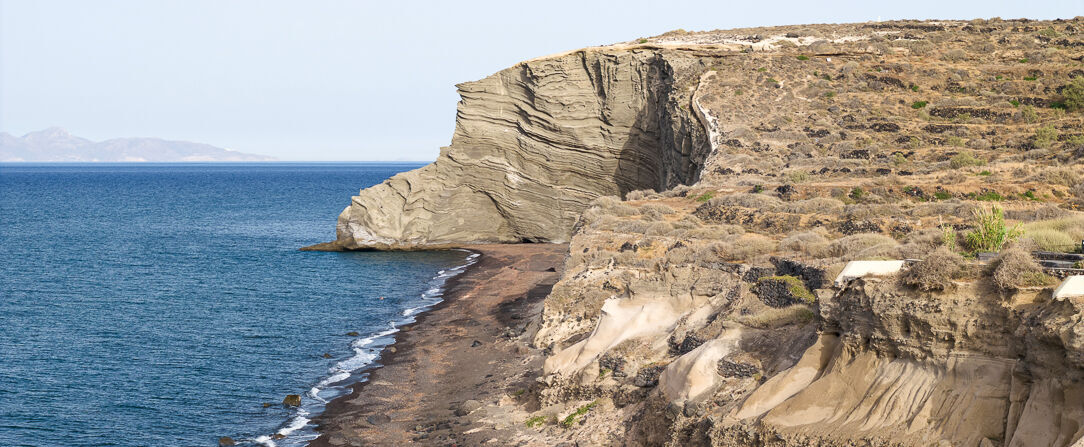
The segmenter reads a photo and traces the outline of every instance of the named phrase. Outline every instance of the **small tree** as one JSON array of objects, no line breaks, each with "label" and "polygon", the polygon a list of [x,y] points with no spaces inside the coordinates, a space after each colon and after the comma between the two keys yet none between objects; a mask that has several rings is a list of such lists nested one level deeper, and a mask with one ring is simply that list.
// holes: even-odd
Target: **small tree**
[{"label": "small tree", "polygon": [[1001,250],[1005,244],[1020,237],[1022,233],[1021,225],[1017,224],[1009,228],[1005,222],[1002,208],[998,206],[976,208],[973,213],[976,223],[976,229],[966,234],[965,238],[970,249],[977,251],[988,251],[997,252]]}]

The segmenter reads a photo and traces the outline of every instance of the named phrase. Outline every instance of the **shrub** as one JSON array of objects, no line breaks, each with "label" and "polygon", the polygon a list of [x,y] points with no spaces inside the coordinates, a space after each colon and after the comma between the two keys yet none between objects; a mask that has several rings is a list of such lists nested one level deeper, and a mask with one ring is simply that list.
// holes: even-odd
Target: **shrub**
[{"label": "shrub", "polygon": [[631,191],[626,194],[626,200],[632,201],[635,200],[642,200],[652,195],[656,194],[656,191],[652,189],[645,189],[641,190],[637,190]]},{"label": "shrub", "polygon": [[662,215],[666,215],[673,214],[676,212],[668,206],[660,204],[654,203],[649,203],[641,206],[640,211],[641,215],[656,217]]},{"label": "shrub", "polygon": [[1002,253],[995,262],[992,278],[995,284],[1001,290],[1013,290],[1025,287],[1039,287],[1048,285],[1052,282],[1052,278],[1044,273],[1042,268],[1034,259],[1029,252],[1020,247],[1013,247]]},{"label": "shrub", "polygon": [[805,55],[801,55],[797,56],[797,58],[798,60],[805,61],[809,60],[809,57]]},{"label": "shrub", "polygon": [[991,190],[987,190],[977,194],[972,194],[972,196],[975,200],[982,201],[1001,201],[1004,199],[1002,195],[995,191]]},{"label": "shrub", "polygon": [[829,244],[828,253],[832,256],[843,258],[845,260],[867,259],[886,256],[891,253],[898,245],[896,240],[888,236],[877,233],[861,233],[842,238],[834,241]]},{"label": "shrub", "polygon": [[961,152],[950,158],[950,166],[954,169],[958,169],[970,166],[982,166],[986,164],[986,160],[975,157],[971,152]]},{"label": "shrub", "polygon": [[762,254],[770,253],[778,246],[776,241],[762,235],[750,233],[731,241],[715,244],[715,250],[719,257],[724,260],[733,261],[748,260]]},{"label": "shrub", "polygon": [[944,290],[952,286],[952,280],[959,271],[964,262],[963,257],[944,246],[929,254],[924,260],[912,265],[902,276],[903,282],[924,291]]},{"label": "shrub", "polygon": [[1038,115],[1032,106],[1024,106],[1021,110],[1021,115],[1026,122],[1031,123],[1035,123],[1038,119]]},{"label": "shrub", "polygon": [[995,206],[988,208],[984,207],[975,209],[973,213],[976,229],[966,234],[965,239],[969,248],[974,251],[1000,251],[1006,243],[1016,239],[1023,233],[1019,224],[1009,228],[1005,222],[1002,208]]},{"label": "shrub", "polygon": [[963,60],[967,58],[966,52],[962,49],[952,49],[948,51],[943,54],[943,59],[947,61],[959,61]]},{"label": "shrub", "polygon": [[844,203],[834,198],[822,197],[816,197],[814,198],[782,204],[777,210],[784,212],[800,214],[808,214],[812,213],[823,214],[840,214],[844,209]]},{"label": "shrub", "polygon": [[925,107],[928,103],[928,101],[916,101],[912,103],[911,107],[914,109],[921,109]]},{"label": "shrub", "polygon": [[781,205],[782,201],[776,197],[764,194],[750,193],[738,193],[724,196],[712,199],[708,202],[709,206],[735,206],[747,208],[751,208],[764,211],[773,211]]},{"label": "shrub", "polygon": [[809,231],[790,235],[780,241],[780,248],[787,251],[800,252],[815,257],[822,257],[829,243],[828,239],[820,233],[815,231]]},{"label": "shrub", "polygon": [[1059,133],[1053,125],[1049,124],[1040,128],[1035,131],[1034,140],[1036,146],[1040,148],[1048,148],[1057,140]]},{"label": "shrub", "polygon": [[710,200],[715,196],[712,192],[706,192],[694,198],[698,202],[706,202]]},{"label": "shrub", "polygon": [[1070,111],[1075,111],[1084,108],[1084,77],[1077,76],[1069,84],[1065,86],[1062,92],[1066,109]]}]

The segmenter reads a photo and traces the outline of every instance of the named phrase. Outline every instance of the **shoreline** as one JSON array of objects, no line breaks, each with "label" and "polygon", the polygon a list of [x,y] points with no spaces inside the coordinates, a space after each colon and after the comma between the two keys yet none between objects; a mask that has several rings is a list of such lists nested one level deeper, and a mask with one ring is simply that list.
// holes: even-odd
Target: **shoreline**
[{"label": "shoreline", "polygon": [[478,444],[500,436],[490,427],[474,427],[485,412],[485,405],[527,389],[534,381],[529,371],[540,371],[520,362],[541,362],[541,357],[526,345],[533,320],[529,316],[540,312],[542,301],[560,276],[568,246],[563,244],[494,244],[458,247],[480,255],[475,262],[445,283],[443,300],[417,316],[415,322],[400,327],[395,342],[384,349],[371,369],[359,372],[364,379],[349,386],[347,393],[328,402],[322,413],[314,418],[318,438],[309,442],[309,446],[396,445],[410,442],[425,444]]}]

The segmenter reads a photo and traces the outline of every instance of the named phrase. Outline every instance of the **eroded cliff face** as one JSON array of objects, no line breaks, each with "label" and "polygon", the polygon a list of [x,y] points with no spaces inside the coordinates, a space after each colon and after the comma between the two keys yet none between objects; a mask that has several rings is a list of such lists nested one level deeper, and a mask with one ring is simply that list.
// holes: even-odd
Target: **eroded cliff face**
[{"label": "eroded cliff face", "polygon": [[481,242],[567,241],[578,216],[591,200],[604,195],[621,195],[637,189],[663,189],[696,181],[710,149],[703,127],[691,110],[691,96],[704,66],[698,57],[680,50],[607,47],[580,51],[524,62],[479,81],[461,84],[456,128],[451,142],[432,165],[396,176],[357,195],[338,218],[336,248],[412,249]]},{"label": "eroded cliff face", "polygon": [[[956,281],[946,290],[926,293],[903,283],[898,275],[860,279],[841,288],[831,284],[834,259],[804,261],[765,254],[780,251],[733,226],[704,224],[685,213],[687,200],[640,201],[638,208],[621,203],[601,203],[589,208],[572,242],[564,274],[547,299],[538,329],[527,335],[548,355],[538,390],[539,415],[555,414],[558,420],[589,402],[605,404],[581,425],[542,432],[595,445],[665,445],[760,446],[1071,446],[1084,436],[1084,300],[1053,301],[1047,288],[1001,291],[985,276]],[[781,289],[770,286],[783,277],[793,277],[795,283]],[[795,294],[793,287],[806,287],[812,295]]]}]

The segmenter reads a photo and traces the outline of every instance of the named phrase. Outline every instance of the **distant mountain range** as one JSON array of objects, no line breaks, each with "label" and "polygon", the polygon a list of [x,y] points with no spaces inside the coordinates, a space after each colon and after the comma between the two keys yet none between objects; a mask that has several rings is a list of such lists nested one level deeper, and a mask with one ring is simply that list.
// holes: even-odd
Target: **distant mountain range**
[{"label": "distant mountain range", "polygon": [[61,128],[55,127],[17,137],[0,131],[0,162],[192,162],[215,161],[275,161],[273,157],[244,153],[200,143],[166,140],[155,138],[118,138],[97,142],[76,136]]}]

